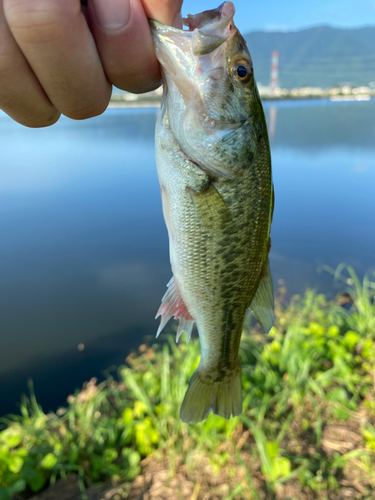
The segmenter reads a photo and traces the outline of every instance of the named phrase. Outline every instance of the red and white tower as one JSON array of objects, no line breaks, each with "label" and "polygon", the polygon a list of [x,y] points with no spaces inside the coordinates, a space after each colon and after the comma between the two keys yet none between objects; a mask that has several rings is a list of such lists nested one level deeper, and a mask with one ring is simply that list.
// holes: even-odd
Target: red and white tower
[{"label": "red and white tower", "polygon": [[270,78],[270,87],[272,91],[278,87],[278,72],[279,52],[275,49],[272,53],[271,73]]}]

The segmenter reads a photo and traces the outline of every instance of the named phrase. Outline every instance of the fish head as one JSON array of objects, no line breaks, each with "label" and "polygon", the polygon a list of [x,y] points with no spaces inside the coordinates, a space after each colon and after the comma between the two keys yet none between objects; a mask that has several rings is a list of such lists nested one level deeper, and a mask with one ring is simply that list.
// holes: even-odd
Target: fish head
[{"label": "fish head", "polygon": [[169,125],[174,137],[187,157],[200,167],[213,175],[231,178],[241,176],[250,165],[255,154],[259,136],[264,133],[265,121],[262,107],[254,78],[253,63],[245,41],[234,24],[233,19],[235,10],[232,2],[225,2],[216,9],[205,11],[196,15],[189,15],[183,22],[188,29],[182,30],[165,26],[155,21],[150,21],[157,58],[161,64],[164,88],[164,107],[168,114]]}]

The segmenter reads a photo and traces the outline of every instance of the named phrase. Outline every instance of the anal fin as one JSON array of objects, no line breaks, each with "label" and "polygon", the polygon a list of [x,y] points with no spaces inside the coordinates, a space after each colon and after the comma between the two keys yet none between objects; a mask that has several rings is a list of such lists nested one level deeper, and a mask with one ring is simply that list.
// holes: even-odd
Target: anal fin
[{"label": "anal fin", "polygon": [[176,337],[176,341],[177,343],[183,331],[187,334],[187,343],[189,342],[192,330],[195,320],[190,314],[183,300],[173,277],[172,277],[167,286],[168,288],[162,299],[162,302],[157,313],[156,318],[161,315],[161,321],[156,336],[157,338],[172,316],[176,319],[179,319],[179,324]]},{"label": "anal fin", "polygon": [[272,326],[274,321],[274,299],[272,279],[270,271],[269,260],[267,256],[264,274],[260,281],[254,297],[250,305],[250,309],[253,314],[264,330],[268,333]]}]

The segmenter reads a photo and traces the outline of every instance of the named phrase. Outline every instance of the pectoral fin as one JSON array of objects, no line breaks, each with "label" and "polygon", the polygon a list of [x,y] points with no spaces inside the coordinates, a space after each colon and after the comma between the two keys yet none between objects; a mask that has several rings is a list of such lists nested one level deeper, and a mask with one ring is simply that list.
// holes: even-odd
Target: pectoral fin
[{"label": "pectoral fin", "polygon": [[253,314],[264,330],[268,333],[273,324],[274,318],[274,302],[273,287],[268,258],[267,259],[264,276],[261,279],[254,297],[250,305],[250,309]]},{"label": "pectoral fin", "polygon": [[223,224],[231,219],[231,214],[224,200],[214,185],[210,182],[204,190],[196,191],[191,190],[191,196],[199,217],[206,230],[213,231],[221,228]]}]

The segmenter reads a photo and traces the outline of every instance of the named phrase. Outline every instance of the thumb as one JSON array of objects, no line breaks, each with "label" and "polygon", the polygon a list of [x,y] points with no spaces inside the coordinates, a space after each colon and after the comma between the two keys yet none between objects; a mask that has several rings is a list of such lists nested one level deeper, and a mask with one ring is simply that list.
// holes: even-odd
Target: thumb
[{"label": "thumb", "polygon": [[156,20],[163,24],[173,26],[177,28],[182,28],[181,11],[183,0],[142,0],[143,7],[145,11],[148,18]]}]

